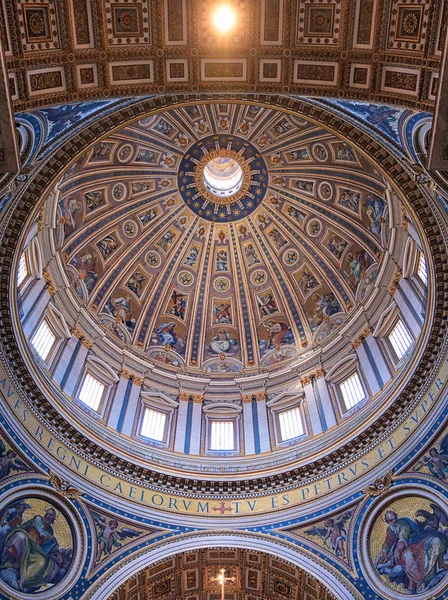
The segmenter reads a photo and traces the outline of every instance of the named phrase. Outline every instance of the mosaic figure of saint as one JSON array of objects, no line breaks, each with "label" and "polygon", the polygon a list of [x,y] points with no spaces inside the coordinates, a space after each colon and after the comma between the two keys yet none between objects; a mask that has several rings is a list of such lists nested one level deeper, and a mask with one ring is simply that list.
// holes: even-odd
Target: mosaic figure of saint
[{"label": "mosaic figure of saint", "polygon": [[238,342],[236,339],[232,338],[231,334],[226,331],[226,329],[220,329],[217,335],[213,337],[210,342],[209,347],[212,352],[216,354],[228,353],[238,348]]},{"label": "mosaic figure of saint", "polygon": [[448,525],[448,516],[437,504],[431,503],[432,514],[422,509],[416,510],[415,517],[423,517],[422,521],[405,516],[400,516],[393,510],[388,510],[383,517],[387,524],[387,529],[382,548],[375,561],[375,567],[379,573],[388,577],[391,582],[401,585],[408,593],[413,594],[426,591],[438,584],[448,573],[448,566],[444,558],[448,545],[448,540],[445,532]]},{"label": "mosaic figure of saint", "polygon": [[[73,549],[61,547],[55,535],[53,526],[57,518],[62,518],[53,507],[48,507],[43,515],[36,514],[22,524],[19,512],[15,521],[9,520],[10,531],[6,536],[0,549],[0,578],[12,588],[20,592],[30,594],[58,583],[65,576],[72,561]],[[25,507],[31,509],[30,504]],[[11,527],[12,522],[17,523]]]},{"label": "mosaic figure of saint", "polygon": [[252,243],[249,243],[243,247],[246,255],[247,262],[249,267],[259,263],[261,262],[258,256],[257,255]]},{"label": "mosaic figure of saint", "polygon": [[339,260],[348,244],[348,243],[337,235],[333,234],[328,241],[328,248],[333,255]]},{"label": "mosaic figure of saint", "polygon": [[224,249],[220,249],[217,251],[216,260],[216,267],[217,271],[227,271],[228,269],[228,260],[227,251]]}]

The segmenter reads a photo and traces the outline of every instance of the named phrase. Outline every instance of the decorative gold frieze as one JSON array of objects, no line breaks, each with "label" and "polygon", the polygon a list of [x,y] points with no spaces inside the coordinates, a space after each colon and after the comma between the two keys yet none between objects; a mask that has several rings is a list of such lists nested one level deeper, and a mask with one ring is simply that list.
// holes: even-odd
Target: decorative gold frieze
[{"label": "decorative gold frieze", "polygon": [[142,386],[144,382],[144,378],[143,377],[139,377],[135,375],[133,375],[133,384],[139,387],[143,387]]}]

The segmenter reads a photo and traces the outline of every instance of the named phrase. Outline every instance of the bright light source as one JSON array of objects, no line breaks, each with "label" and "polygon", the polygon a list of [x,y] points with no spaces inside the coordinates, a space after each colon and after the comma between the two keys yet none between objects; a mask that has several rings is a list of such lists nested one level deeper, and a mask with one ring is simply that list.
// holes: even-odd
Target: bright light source
[{"label": "bright light source", "polygon": [[236,19],[235,11],[231,7],[227,5],[220,5],[216,10],[213,15],[213,23],[216,28],[222,33],[226,33],[234,26]]}]

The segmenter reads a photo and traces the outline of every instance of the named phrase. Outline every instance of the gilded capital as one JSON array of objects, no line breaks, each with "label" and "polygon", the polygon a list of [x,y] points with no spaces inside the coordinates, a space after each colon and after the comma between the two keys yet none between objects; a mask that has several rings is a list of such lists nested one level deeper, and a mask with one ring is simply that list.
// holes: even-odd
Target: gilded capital
[{"label": "gilded capital", "polygon": [[301,382],[303,386],[309,385],[312,381],[312,375],[310,374],[308,375],[303,376],[300,378],[300,382]]},{"label": "gilded capital", "polygon": [[134,375],[130,372],[126,370],[122,370],[120,373],[120,377],[126,380],[130,380],[133,376]]}]

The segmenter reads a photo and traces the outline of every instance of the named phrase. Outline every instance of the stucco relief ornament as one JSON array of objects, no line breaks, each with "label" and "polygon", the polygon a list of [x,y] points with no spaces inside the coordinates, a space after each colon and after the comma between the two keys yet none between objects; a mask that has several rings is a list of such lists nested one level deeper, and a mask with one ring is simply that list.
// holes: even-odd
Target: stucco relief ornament
[{"label": "stucco relief ornament", "polygon": [[50,482],[53,487],[63,496],[67,498],[73,499],[77,499],[82,496],[82,492],[73,487],[69,481],[62,479],[54,473],[50,472]]},{"label": "stucco relief ornament", "polygon": [[362,489],[363,493],[369,496],[379,496],[383,494],[389,490],[392,484],[393,476],[393,470],[389,470],[382,478],[376,478],[372,485]]}]

